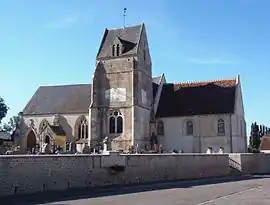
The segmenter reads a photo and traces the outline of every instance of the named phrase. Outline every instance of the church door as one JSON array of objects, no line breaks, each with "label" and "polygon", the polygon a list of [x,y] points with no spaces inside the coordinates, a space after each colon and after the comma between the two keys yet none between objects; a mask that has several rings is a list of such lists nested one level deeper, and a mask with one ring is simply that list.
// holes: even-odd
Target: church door
[{"label": "church door", "polygon": [[27,138],[27,148],[31,149],[36,147],[36,136],[33,130],[31,130],[28,135]]}]

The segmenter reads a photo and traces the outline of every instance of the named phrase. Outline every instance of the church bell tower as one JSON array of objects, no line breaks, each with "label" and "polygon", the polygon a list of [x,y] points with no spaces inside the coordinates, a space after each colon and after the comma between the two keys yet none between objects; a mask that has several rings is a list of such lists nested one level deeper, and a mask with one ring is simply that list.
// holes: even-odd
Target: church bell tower
[{"label": "church bell tower", "polygon": [[151,113],[151,105],[153,100],[152,83],[152,68],[146,33],[145,24],[115,29],[106,29],[104,33],[96,59],[96,67],[93,78],[92,89],[92,98],[89,113],[91,147],[100,142],[108,136],[109,144],[108,148],[112,150],[126,150],[138,144],[141,147],[149,143],[149,125]]}]

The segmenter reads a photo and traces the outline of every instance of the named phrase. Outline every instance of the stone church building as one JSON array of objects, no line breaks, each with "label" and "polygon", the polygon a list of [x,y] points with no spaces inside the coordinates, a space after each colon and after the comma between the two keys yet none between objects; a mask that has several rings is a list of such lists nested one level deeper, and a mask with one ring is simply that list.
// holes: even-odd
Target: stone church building
[{"label": "stone church building", "polygon": [[164,74],[157,77],[152,77],[152,65],[145,24],[115,29],[105,29],[96,58],[96,67],[92,79],[92,84],[63,85],[59,86],[40,86],[23,110],[23,121],[21,129],[21,148],[32,148],[38,144],[49,143],[63,146],[67,143],[72,142],[76,143],[77,150],[81,151],[86,145],[92,147],[101,143],[106,136],[109,140],[109,149],[116,150],[126,150],[135,145],[143,149],[151,144],[162,145],[164,150],[182,150],[186,153],[205,153],[209,146],[215,153],[222,147],[225,152],[246,152],[247,145],[245,116],[241,88],[240,76],[230,79],[181,83],[173,83],[167,82]]}]

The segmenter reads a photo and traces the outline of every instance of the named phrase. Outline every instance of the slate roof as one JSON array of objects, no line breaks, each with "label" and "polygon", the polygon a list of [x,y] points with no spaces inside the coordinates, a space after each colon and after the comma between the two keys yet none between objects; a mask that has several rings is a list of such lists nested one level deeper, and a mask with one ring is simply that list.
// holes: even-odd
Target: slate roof
[{"label": "slate roof", "polygon": [[[156,115],[158,117],[187,116],[193,115],[214,114],[234,113],[235,97],[236,79],[226,79],[228,80],[205,81],[201,82],[181,83],[174,84],[170,83],[164,84],[162,90]],[[61,114],[83,113],[87,113],[88,111],[91,100],[91,84],[80,84],[78,85],[44,86],[39,87],[31,99],[25,107],[23,111],[23,115]],[[158,88],[157,79],[161,77],[153,77],[153,97],[155,97]]]},{"label": "slate roof", "polygon": [[137,25],[129,27],[113,29],[105,29],[105,30],[101,43],[97,56],[97,59],[102,58],[111,57],[111,48],[116,38],[118,37],[122,43],[126,45],[127,50],[123,55],[135,54],[136,52],[137,47],[140,40],[141,33],[143,26],[143,24],[139,25]]},{"label": "slate roof", "polygon": [[[31,115],[54,114],[61,114],[84,113],[88,113],[89,106],[91,101],[91,84],[79,84],[77,85],[71,85],[49,86],[43,86],[39,87],[31,99],[28,103],[23,110],[23,115]],[[153,83],[153,95],[155,96],[157,89],[157,84]]]},{"label": "slate roof", "polygon": [[228,80],[205,81],[199,82],[181,83],[173,84],[168,83],[163,85],[163,87],[156,115],[158,117],[188,116],[195,115],[213,114],[217,114],[234,113],[235,97],[236,83],[236,79],[226,79]]},{"label": "slate roof", "polygon": [[53,125],[49,125],[52,131],[57,135],[61,136],[65,136],[66,134],[63,128],[61,127],[63,126],[58,125],[60,126]]},{"label": "slate roof", "polygon": [[159,84],[161,80],[162,76],[161,74],[161,76],[157,76],[152,78],[152,81],[157,84]]},{"label": "slate roof", "polygon": [[157,76],[152,78],[152,84],[153,94],[153,98],[154,100],[158,89],[158,87],[159,86],[162,76],[162,74],[161,76]]},{"label": "slate roof", "polygon": [[152,83],[153,95],[153,99],[155,99],[156,94],[158,90],[158,84],[157,84],[153,82]]},{"label": "slate roof", "polygon": [[23,111],[23,115],[27,115],[50,114],[60,114],[83,113],[88,113],[89,106],[91,99],[91,84],[79,84],[77,85],[71,85],[49,86],[43,86],[39,87],[31,99],[25,107]]},{"label": "slate roof", "polygon": [[8,132],[4,131],[0,131],[0,139],[3,140],[10,140],[11,138],[11,134]]}]

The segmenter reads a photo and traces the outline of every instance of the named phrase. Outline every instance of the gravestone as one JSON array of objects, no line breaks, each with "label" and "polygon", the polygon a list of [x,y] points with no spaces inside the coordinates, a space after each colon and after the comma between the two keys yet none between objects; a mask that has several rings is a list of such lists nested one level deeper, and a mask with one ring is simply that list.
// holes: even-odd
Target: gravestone
[{"label": "gravestone", "polygon": [[76,146],[74,142],[70,142],[69,145],[69,147],[68,152],[72,153],[76,153]]},{"label": "gravestone", "polygon": [[103,153],[108,153],[108,137],[105,137],[103,141]]},{"label": "gravestone", "polygon": [[206,154],[207,152],[207,154],[211,154],[212,152],[212,147],[208,147]]},{"label": "gravestone", "polygon": [[87,145],[85,145],[82,151],[83,154],[90,154],[90,147]]},{"label": "gravestone", "polygon": [[163,153],[163,145],[161,144],[160,143],[158,151],[159,153]]},{"label": "gravestone", "polygon": [[136,144],[135,151],[136,154],[138,154],[139,150],[139,146],[140,145]]},{"label": "gravestone", "polygon": [[222,154],[224,153],[224,148],[222,147],[219,148],[219,153]]},{"label": "gravestone", "polygon": [[44,143],[42,146],[41,152],[45,154],[50,154],[51,153],[51,149],[49,144],[48,143]]}]

